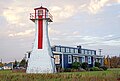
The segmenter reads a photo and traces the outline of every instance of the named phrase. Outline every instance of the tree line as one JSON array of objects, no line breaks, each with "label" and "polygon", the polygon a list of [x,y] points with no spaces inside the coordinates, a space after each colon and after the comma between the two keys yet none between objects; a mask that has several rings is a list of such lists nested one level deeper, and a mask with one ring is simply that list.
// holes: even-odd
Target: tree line
[{"label": "tree line", "polygon": [[120,68],[120,55],[118,58],[117,56],[109,57],[109,55],[105,58],[104,56],[104,66],[105,66],[109,68]]}]

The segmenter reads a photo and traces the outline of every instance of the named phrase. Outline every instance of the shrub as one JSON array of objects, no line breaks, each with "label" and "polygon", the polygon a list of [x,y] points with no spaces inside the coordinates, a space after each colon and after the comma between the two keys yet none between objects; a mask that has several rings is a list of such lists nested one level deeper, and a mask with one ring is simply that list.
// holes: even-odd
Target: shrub
[{"label": "shrub", "polygon": [[105,66],[103,66],[99,67],[103,69],[103,70],[107,70],[108,68]]},{"label": "shrub", "polygon": [[100,67],[102,65],[98,62],[95,62],[95,67]]},{"label": "shrub", "polygon": [[93,67],[89,69],[91,70],[89,71],[100,71],[101,69],[97,67]]},{"label": "shrub", "polygon": [[89,63],[85,62],[83,63],[82,63],[81,67],[86,70],[88,69],[88,64]]},{"label": "shrub", "polygon": [[77,69],[81,66],[80,62],[74,62],[73,61],[72,66],[73,69]]}]

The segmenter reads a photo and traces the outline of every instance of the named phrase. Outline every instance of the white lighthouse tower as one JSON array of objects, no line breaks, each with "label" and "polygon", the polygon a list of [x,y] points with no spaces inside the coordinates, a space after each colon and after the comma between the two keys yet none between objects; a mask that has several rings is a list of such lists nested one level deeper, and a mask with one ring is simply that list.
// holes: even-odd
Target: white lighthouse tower
[{"label": "white lighthouse tower", "polygon": [[30,73],[54,73],[56,70],[54,62],[53,53],[52,54],[51,47],[49,42],[48,33],[48,22],[52,22],[52,15],[50,14],[48,9],[41,6],[41,7],[33,9],[35,10],[35,13],[31,13],[30,16],[30,20],[32,20],[35,24],[36,34],[34,35],[36,35],[33,49],[31,53],[30,57],[28,61],[27,71],[25,72]]}]

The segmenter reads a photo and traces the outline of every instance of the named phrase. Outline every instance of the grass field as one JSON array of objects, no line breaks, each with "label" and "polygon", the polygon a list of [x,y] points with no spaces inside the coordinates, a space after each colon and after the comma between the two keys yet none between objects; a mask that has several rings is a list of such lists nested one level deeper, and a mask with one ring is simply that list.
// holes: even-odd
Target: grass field
[{"label": "grass field", "polygon": [[106,71],[99,71],[83,72],[67,72],[63,73],[47,74],[34,74],[18,73],[13,73],[12,71],[8,70],[0,71],[0,81],[120,81],[120,80],[116,80],[120,78],[120,68],[118,69],[109,69]]}]

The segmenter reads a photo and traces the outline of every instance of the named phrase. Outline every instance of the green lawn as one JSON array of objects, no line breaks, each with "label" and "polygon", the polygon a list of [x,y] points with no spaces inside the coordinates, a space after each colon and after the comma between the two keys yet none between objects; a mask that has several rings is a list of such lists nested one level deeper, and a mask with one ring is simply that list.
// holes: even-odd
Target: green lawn
[{"label": "green lawn", "polygon": [[120,78],[120,67],[118,70],[118,68],[116,69],[109,69],[106,71],[98,71],[82,72],[66,72],[62,73],[48,74],[34,74],[18,73],[12,73],[12,71],[8,70],[0,71],[0,81],[120,81],[120,80],[116,80],[119,78]]}]

